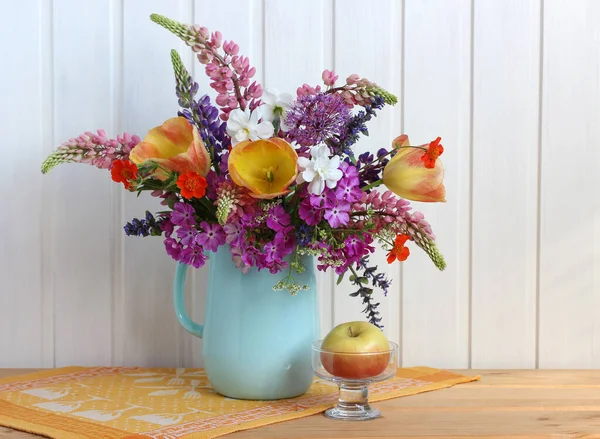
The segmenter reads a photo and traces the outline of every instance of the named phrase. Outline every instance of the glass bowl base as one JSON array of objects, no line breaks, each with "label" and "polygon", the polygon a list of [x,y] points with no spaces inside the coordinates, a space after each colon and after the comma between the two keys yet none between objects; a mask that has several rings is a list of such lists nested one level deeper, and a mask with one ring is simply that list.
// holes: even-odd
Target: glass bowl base
[{"label": "glass bowl base", "polygon": [[358,405],[354,407],[342,407],[336,406],[325,411],[324,416],[331,419],[338,420],[361,421],[365,421],[375,419],[381,417],[381,413],[380,411],[369,406]]}]

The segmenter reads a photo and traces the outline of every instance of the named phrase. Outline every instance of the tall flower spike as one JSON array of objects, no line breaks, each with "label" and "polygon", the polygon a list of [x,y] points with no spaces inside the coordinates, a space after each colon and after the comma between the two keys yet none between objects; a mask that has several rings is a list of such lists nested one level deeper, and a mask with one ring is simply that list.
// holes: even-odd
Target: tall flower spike
[{"label": "tall flower spike", "polygon": [[141,140],[138,136],[124,133],[115,139],[108,139],[104,130],[98,130],[96,134],[91,132],[87,132],[75,138],[70,139],[57,148],[42,164],[41,171],[45,174],[58,165],[65,163],[84,163],[93,165],[101,169],[110,169],[116,160],[128,160],[130,152]]}]

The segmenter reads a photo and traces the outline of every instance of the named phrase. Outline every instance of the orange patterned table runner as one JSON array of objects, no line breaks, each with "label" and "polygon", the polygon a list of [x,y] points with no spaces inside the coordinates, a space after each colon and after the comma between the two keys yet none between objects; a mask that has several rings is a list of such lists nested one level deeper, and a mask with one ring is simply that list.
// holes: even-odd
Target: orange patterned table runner
[{"label": "orange patterned table runner", "polygon": [[[167,439],[184,438],[189,439],[212,438],[234,432],[319,413],[335,404],[338,387],[317,379],[307,393],[301,397],[276,401],[244,401],[223,397],[212,390],[202,369],[154,369],[111,367],[86,368],[71,367],[0,379],[0,425],[44,435],[53,438],[128,438]],[[370,388],[370,401],[377,401],[439,389],[478,379],[432,368],[418,367],[399,369],[396,377],[386,382],[373,384]]]}]

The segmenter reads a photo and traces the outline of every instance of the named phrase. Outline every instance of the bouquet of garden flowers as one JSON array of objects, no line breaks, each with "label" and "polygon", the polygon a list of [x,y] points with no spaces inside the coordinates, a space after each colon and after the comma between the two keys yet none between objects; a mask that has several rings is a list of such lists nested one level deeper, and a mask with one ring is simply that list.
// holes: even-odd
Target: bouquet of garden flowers
[{"label": "bouquet of garden flowers", "polygon": [[[356,156],[352,148],[362,135],[368,135],[366,124],[386,105],[395,105],[397,98],[371,81],[352,73],[342,85],[333,71],[322,72],[323,86],[301,85],[294,96],[263,89],[253,78],[255,71],[234,41],[224,41],[220,32],[211,33],[204,27],[184,25],[159,15],[150,18],[181,38],[197,55],[211,81],[210,85],[217,93],[214,106],[208,96],[197,97],[198,87],[184,66],[177,52],[171,52],[180,110],[177,116],[150,130],[144,139],[125,133],[110,140],[102,129],[95,133],[87,132],[62,144],[41,166],[44,174],[57,165],[69,162],[87,163],[110,171],[113,180],[134,192],[148,191],[160,199],[166,210],[127,222],[124,229],[129,236],[164,236],[165,251],[174,259],[197,268],[206,264],[208,253],[227,245],[236,267],[245,272],[252,267],[274,273],[287,270],[288,275],[273,287],[277,290],[286,289],[294,294],[306,287],[297,283],[293,274],[304,270],[300,255],[316,256],[319,270],[333,269],[340,279],[347,273],[357,290],[350,295],[362,298],[369,321],[379,326],[381,319],[372,295],[374,288],[381,288],[386,295],[391,282],[368,261],[377,240],[387,251],[387,262],[404,261],[409,255],[408,241],[424,250],[441,271],[445,268],[444,259],[437,249],[431,227],[421,213],[413,211],[408,200],[427,202],[445,202],[442,166],[438,159],[443,150],[439,137],[432,142],[412,147],[406,134],[393,139],[390,148]],[[387,186],[385,193],[374,189],[381,184]]]}]

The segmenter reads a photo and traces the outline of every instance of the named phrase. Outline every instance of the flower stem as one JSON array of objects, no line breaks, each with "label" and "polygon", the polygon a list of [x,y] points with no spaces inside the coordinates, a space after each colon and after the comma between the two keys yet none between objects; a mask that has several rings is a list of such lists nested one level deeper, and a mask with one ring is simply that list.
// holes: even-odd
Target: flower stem
[{"label": "flower stem", "polygon": [[380,179],[368,185],[363,187],[362,190],[365,191],[369,190],[382,184],[383,183],[383,179]]}]

